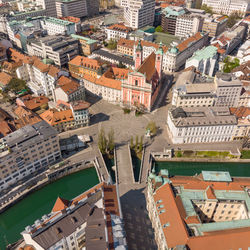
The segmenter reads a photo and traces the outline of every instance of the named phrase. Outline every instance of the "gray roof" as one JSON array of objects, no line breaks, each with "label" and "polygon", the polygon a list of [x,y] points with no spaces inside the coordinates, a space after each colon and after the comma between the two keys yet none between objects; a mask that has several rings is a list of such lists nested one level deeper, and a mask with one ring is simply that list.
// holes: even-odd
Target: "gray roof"
[{"label": "gray roof", "polygon": [[233,86],[236,87],[236,86],[240,87],[242,86],[242,82],[232,74],[231,73],[227,73],[217,72],[216,75],[216,82],[219,87],[221,86],[222,87],[226,86],[233,87]]},{"label": "gray roof", "polygon": [[17,130],[10,134],[6,136],[2,139],[3,142],[9,146],[7,147],[13,148],[17,145],[20,147],[25,147],[34,143],[36,143],[39,141],[43,141],[47,138],[52,136],[57,135],[57,131],[46,122],[45,121],[41,121],[33,125],[28,125]]},{"label": "gray roof", "polygon": [[101,49],[94,51],[93,54],[101,56],[108,58],[109,58],[118,62],[123,62],[121,63],[127,64],[133,66],[134,66],[134,62],[133,59],[130,58],[125,56],[119,56],[105,50]]},{"label": "gray roof", "polygon": [[76,210],[62,218],[56,223],[40,233],[40,234],[37,235],[32,239],[36,242],[42,247],[45,249],[47,249],[54,245],[54,244],[62,239],[62,238],[67,237],[73,233],[76,229],[76,228],[80,226],[85,222],[86,222],[87,217],[91,209],[90,205],[86,202],[85,204]]},{"label": "gray roof", "polygon": [[236,117],[230,113],[229,108],[225,107],[196,107],[195,109],[192,107],[186,107],[180,108],[173,108],[169,110],[171,118],[176,127],[186,127],[203,126],[207,126],[230,125],[236,125],[237,123]]},{"label": "gray roof", "polygon": [[86,237],[85,235],[86,241],[86,248],[87,250],[108,249],[108,245],[106,241],[105,230],[106,226],[104,218],[104,210],[101,208],[94,207],[91,212],[87,219],[87,226],[85,231],[86,233]]}]

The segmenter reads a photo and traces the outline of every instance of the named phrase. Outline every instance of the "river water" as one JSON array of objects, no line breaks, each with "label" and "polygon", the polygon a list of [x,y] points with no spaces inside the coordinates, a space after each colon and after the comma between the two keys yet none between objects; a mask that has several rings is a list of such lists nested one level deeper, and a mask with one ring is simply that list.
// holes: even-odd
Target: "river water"
[{"label": "river water", "polygon": [[[45,214],[50,212],[58,196],[60,196],[66,199],[71,199],[92,187],[99,182],[96,172],[94,168],[90,168],[67,176],[33,193],[2,214],[0,216],[0,249],[4,249],[7,243],[11,243],[21,238],[20,232],[28,225],[32,224],[37,219]],[[189,162],[156,162],[155,165],[156,172],[163,168],[168,169],[171,175],[192,175],[199,173],[203,170],[218,171],[229,171],[232,176],[245,176],[250,177],[250,163],[223,163]]]},{"label": "river water", "polygon": [[4,249],[7,244],[12,243],[16,241],[21,238],[20,233],[24,230],[27,225],[33,224],[35,220],[48,213],[52,210],[54,204],[58,196],[69,200],[77,196],[90,188],[100,182],[96,173],[95,168],[89,168],[62,178],[54,182],[31,194],[6,211],[0,215],[0,250]]},{"label": "river water", "polygon": [[179,175],[190,176],[201,173],[202,170],[213,171],[227,171],[229,172],[231,176],[240,177],[250,177],[250,163],[237,163],[205,162],[174,162],[170,161],[168,162],[155,162],[155,168],[156,172],[160,171],[160,169],[168,169],[171,176],[172,175]]}]

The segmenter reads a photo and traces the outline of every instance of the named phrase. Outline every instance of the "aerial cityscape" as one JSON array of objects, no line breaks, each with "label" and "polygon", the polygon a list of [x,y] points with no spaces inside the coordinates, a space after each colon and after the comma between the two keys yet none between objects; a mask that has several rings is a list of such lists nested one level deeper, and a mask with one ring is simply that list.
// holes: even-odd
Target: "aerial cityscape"
[{"label": "aerial cityscape", "polygon": [[241,250],[250,249],[250,0],[0,0],[0,250],[168,250]]}]

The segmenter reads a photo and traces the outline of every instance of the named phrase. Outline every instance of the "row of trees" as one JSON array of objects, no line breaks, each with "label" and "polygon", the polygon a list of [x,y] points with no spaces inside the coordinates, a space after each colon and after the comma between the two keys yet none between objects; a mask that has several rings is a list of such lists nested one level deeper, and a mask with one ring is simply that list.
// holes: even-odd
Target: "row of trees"
[{"label": "row of trees", "polygon": [[103,128],[101,128],[101,129],[98,136],[98,146],[100,150],[103,155],[106,154],[112,155],[114,151],[115,146],[114,139],[114,130],[111,128],[106,137],[105,132]]},{"label": "row of trees", "polygon": [[140,141],[139,142],[139,137],[137,134],[135,138],[135,144],[134,141],[133,135],[131,138],[130,141],[130,149],[135,151],[137,153],[142,152],[143,148],[143,136],[140,137]]}]

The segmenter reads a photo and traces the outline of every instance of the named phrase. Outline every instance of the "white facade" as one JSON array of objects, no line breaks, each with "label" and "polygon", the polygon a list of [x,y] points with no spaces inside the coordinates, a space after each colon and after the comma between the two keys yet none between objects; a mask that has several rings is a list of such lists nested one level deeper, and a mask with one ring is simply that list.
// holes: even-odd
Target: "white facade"
[{"label": "white facade", "polygon": [[[235,116],[231,115],[228,108],[213,108],[202,107],[194,109],[192,108],[180,108],[175,109],[168,112],[167,123],[168,131],[171,139],[174,144],[195,143],[207,143],[216,142],[231,141],[234,129],[237,125],[237,122]],[[177,110],[180,114],[173,115]],[[185,116],[188,112],[189,117]]]},{"label": "white facade", "polygon": [[[164,54],[163,59],[163,71],[166,72],[174,72],[178,70],[181,66],[185,64],[186,60],[193,55],[193,53],[199,49],[200,49],[206,45],[207,45],[208,33],[206,34],[202,34],[198,32],[195,36],[194,34],[195,40],[188,38],[187,40],[191,39],[190,40],[190,42],[188,46],[186,46],[186,42],[185,41],[185,45],[182,43],[178,45],[176,44],[172,44],[171,48]],[[200,38],[195,38],[198,36]],[[181,48],[180,50],[178,49]]]},{"label": "white facade", "polygon": [[84,79],[85,87],[87,90],[96,95],[101,97],[105,100],[109,102],[114,104],[118,104],[122,103],[122,91],[118,89],[107,87],[106,86],[97,84],[94,82]]},{"label": "white facade", "polygon": [[209,46],[195,52],[193,56],[187,60],[186,61],[185,69],[186,68],[193,66],[200,72],[206,75],[213,76],[215,72],[215,69],[217,65],[218,56],[217,52],[217,48],[213,46]]},{"label": "white facade", "polygon": [[219,72],[218,72],[215,77],[216,91],[217,99],[215,103],[215,106],[232,107],[237,107],[239,102],[240,96],[242,89],[242,82],[232,75],[230,74],[223,74]]},{"label": "white facade", "polygon": [[[27,176],[41,168],[48,166],[49,163],[53,163],[61,157],[59,142],[56,131],[50,126],[46,122],[42,121],[35,124],[31,126],[29,125],[22,128],[14,132],[9,136],[4,137],[5,140],[0,140],[0,144],[4,146],[0,152],[0,164],[2,169],[2,173],[0,177],[0,191],[8,187],[8,186],[17,182],[26,176]],[[19,142],[13,144],[13,140],[17,140]]]},{"label": "white facade", "polygon": [[242,45],[238,50],[237,54],[237,58],[240,60],[240,64],[246,63],[246,62],[250,61],[250,40],[248,40],[243,44]]},{"label": "white facade", "polygon": [[213,11],[220,14],[221,13],[228,15],[236,11],[239,12],[243,13],[244,16],[248,10],[249,12],[250,8],[250,2],[246,0],[203,0],[202,3],[202,4],[206,4],[207,6],[211,7]]},{"label": "white facade", "polygon": [[113,40],[117,41],[122,38],[123,38],[127,39],[129,34],[129,32],[123,30],[113,29],[112,29],[108,27],[108,28],[105,29],[105,31],[107,35],[107,40]]},{"label": "white facade", "polygon": [[155,1],[151,0],[134,0],[130,1],[124,1],[123,0],[122,5],[124,8],[124,17],[126,25],[132,28],[136,29],[149,25],[153,25],[155,12]]},{"label": "white facade", "polygon": [[87,8],[87,4],[86,0],[72,0],[66,1],[60,0],[56,0],[56,8],[57,16],[60,17],[70,16],[77,17],[83,17],[88,15]]},{"label": "white facade", "polygon": [[203,20],[203,18],[197,15],[189,14],[184,14],[186,15],[181,15],[177,17],[176,22],[175,36],[182,37],[187,37],[191,35],[193,35],[202,30]]},{"label": "white facade", "polygon": [[56,34],[68,35],[75,34],[75,23],[60,19],[54,18],[47,18],[42,21],[42,27],[47,30],[49,36],[50,35],[58,35]]}]

